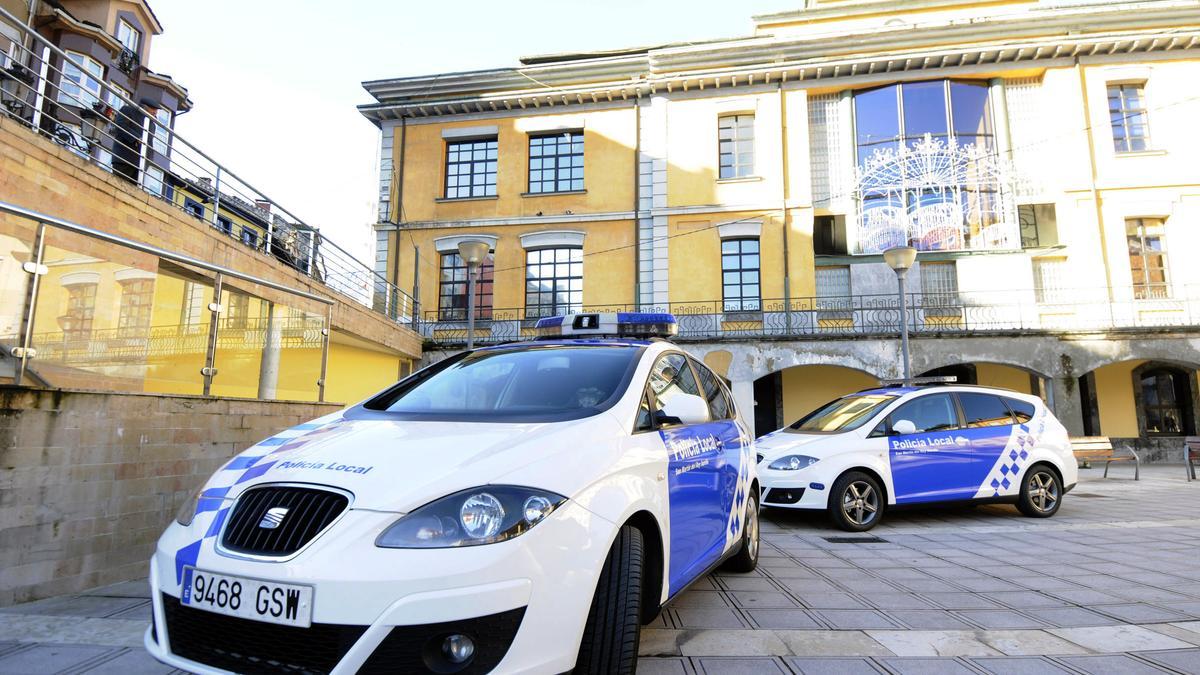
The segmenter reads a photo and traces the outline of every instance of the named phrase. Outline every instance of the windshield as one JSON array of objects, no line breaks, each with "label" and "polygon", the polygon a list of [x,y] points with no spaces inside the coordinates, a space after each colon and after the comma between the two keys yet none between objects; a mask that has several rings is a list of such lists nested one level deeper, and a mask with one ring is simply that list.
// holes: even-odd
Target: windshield
[{"label": "windshield", "polygon": [[408,419],[445,419],[477,421],[552,421],[578,418],[594,414],[613,405],[626,388],[642,349],[622,346],[565,345],[561,344],[474,352],[411,383],[404,382],[364,406],[368,409],[401,414]]},{"label": "windshield", "polygon": [[869,420],[886,405],[896,399],[896,395],[878,394],[850,395],[830,402],[794,423],[788,428],[792,431],[816,433],[831,433],[851,430],[860,426]]}]

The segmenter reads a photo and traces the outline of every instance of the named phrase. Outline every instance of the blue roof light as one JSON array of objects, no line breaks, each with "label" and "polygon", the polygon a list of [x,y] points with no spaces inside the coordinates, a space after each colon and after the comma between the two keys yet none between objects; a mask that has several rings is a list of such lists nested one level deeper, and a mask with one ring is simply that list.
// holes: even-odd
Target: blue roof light
[{"label": "blue roof light", "polygon": [[576,313],[559,316],[540,318],[535,325],[542,338],[575,336],[648,337],[668,337],[676,334],[678,328],[676,319],[672,314],[659,312],[599,312],[595,313]]}]

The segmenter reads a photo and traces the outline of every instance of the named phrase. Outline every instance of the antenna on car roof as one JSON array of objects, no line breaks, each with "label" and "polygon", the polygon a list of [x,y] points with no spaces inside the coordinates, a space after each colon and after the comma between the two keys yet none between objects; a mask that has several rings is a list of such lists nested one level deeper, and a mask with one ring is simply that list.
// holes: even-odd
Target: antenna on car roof
[{"label": "antenna on car roof", "polygon": [[930,377],[922,377],[912,378],[907,381],[903,379],[880,379],[881,386],[886,387],[921,386],[930,386],[952,384],[957,383],[957,376],[934,376]]}]

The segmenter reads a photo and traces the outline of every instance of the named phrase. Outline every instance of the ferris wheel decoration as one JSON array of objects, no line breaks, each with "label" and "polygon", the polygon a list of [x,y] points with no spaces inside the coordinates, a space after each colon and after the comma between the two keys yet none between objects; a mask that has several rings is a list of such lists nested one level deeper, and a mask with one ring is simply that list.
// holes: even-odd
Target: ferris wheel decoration
[{"label": "ferris wheel decoration", "polygon": [[920,250],[931,251],[1016,249],[1020,247],[1019,221],[1015,199],[1016,178],[1010,165],[999,158],[993,149],[981,144],[961,144],[955,139],[935,138],[927,134],[921,139],[896,148],[878,148],[863,161],[857,171],[854,195],[857,208],[857,232],[855,254],[877,253],[895,246],[911,245]]}]

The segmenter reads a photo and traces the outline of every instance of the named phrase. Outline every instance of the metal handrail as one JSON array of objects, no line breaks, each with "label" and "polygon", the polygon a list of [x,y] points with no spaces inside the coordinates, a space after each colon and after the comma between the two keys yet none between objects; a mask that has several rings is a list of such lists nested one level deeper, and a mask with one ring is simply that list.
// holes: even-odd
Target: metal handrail
[{"label": "metal handrail", "polygon": [[0,212],[2,212],[51,225],[83,235],[116,244],[165,259],[246,281],[329,305],[335,304],[334,300],[307,292],[294,289],[282,284],[207,262],[165,249],[131,240],[76,223],[35,211],[6,202],[0,201]]}]

